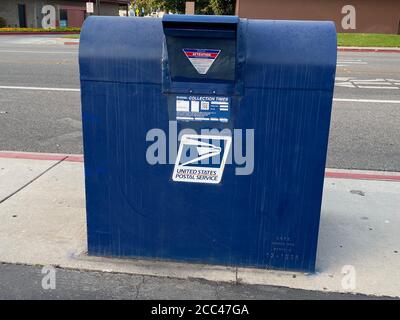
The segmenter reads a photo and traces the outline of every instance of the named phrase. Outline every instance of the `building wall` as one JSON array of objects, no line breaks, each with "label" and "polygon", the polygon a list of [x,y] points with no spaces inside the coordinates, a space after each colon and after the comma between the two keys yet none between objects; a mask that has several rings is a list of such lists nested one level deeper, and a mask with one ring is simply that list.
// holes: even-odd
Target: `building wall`
[{"label": "building wall", "polygon": [[[400,0],[300,0],[237,0],[236,10],[236,14],[242,17],[260,19],[277,19],[300,20],[328,20],[336,22],[337,32],[387,33],[400,34]],[[356,10],[356,30],[343,30],[341,20],[346,15],[341,13],[344,5],[353,5]]]},{"label": "building wall", "polygon": [[[15,0],[0,0],[0,16],[4,18],[5,19],[8,26],[19,26],[18,12],[18,8],[17,4],[20,3],[22,4],[26,2],[22,0],[18,2]],[[26,8],[27,13],[30,8],[26,7]]]},{"label": "building wall", "polygon": [[[53,0],[0,0],[0,17],[5,18],[8,26],[13,27],[19,27],[18,4],[26,4],[26,13],[27,27],[41,27],[41,23],[43,16],[41,12],[43,5],[53,5],[56,9],[56,18],[59,23],[59,8],[63,6],[73,7],[85,9],[86,5],[84,1]],[[100,9],[100,14],[102,15],[119,16],[119,5],[110,3],[102,3]]]}]

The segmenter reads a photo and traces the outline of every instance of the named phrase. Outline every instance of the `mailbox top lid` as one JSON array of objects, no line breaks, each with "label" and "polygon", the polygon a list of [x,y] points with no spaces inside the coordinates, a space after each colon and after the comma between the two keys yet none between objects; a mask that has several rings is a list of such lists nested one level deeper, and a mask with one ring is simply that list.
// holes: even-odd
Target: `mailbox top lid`
[{"label": "mailbox top lid", "polygon": [[163,16],[162,25],[166,36],[176,37],[195,38],[236,38],[236,34],[237,26],[240,20],[238,16],[218,16],[196,15],[188,15],[168,14]]},{"label": "mailbox top lid", "polygon": [[164,15],[162,20],[163,24],[168,23],[172,23],[176,22],[181,23],[190,23],[213,24],[218,23],[223,24],[239,24],[239,16],[223,16],[201,15],[191,15],[169,14]]},{"label": "mailbox top lid", "polygon": [[[124,83],[153,84],[162,84],[161,62],[166,29],[178,37],[189,37],[195,36],[208,38],[216,34],[225,41],[231,41],[226,38],[236,39],[237,64],[242,63],[244,72],[235,81],[243,81],[244,88],[272,89],[333,90],[336,65],[336,32],[334,23],[317,21],[283,21],[240,19],[234,16],[200,16],[166,15],[163,23],[168,21],[173,24],[164,28],[161,19],[132,17],[90,17],[86,19],[81,33],[80,52],[80,80],[85,81],[102,81]],[[192,24],[196,30],[191,29]],[[185,21],[190,21],[187,25]]]}]

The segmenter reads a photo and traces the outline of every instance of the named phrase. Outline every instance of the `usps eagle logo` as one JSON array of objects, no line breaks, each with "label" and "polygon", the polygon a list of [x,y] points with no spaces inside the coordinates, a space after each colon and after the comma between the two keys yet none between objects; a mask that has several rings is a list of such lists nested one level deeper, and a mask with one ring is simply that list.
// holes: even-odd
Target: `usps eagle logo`
[{"label": "usps eagle logo", "polygon": [[175,182],[209,183],[214,184],[220,183],[231,144],[231,136],[199,135],[189,135],[182,135],[181,143],[179,148],[172,178]]}]

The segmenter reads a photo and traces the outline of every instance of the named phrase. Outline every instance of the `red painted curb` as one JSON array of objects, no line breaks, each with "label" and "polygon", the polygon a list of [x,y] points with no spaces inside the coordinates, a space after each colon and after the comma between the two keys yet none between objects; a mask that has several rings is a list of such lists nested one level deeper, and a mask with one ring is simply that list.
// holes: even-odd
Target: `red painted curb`
[{"label": "red painted curb", "polygon": [[64,45],[79,45],[79,42],[64,42]]},{"label": "red painted curb", "polygon": [[59,31],[61,32],[0,32],[0,36],[3,35],[61,35],[76,34],[80,34],[80,32],[65,32]]},{"label": "red painted curb", "polygon": [[84,162],[84,158],[83,155],[71,155],[73,156],[69,156],[63,161],[74,162]]},{"label": "red painted curb", "polygon": [[359,180],[369,180],[390,181],[399,181],[400,183],[400,175],[397,176],[395,175],[373,174],[369,173],[360,173],[338,172],[332,172],[326,171],[325,173],[325,177],[328,178],[350,179]]},{"label": "red painted curb", "polygon": [[35,153],[13,152],[0,152],[0,158],[20,159],[33,160],[40,160],[57,161],[61,161],[61,160],[69,162],[83,162],[83,155],[65,155],[57,154]]},{"label": "red painted curb", "polygon": [[400,53],[400,48],[399,50],[393,49],[380,49],[356,48],[338,48],[338,51],[343,52],[378,52],[383,53],[381,52],[388,53]]},{"label": "red painted curb", "polygon": [[[84,162],[84,158],[83,155],[66,155],[58,154],[36,153],[12,152],[0,152],[0,158],[20,159],[35,160],[62,161],[61,160],[69,162]],[[353,172],[355,173],[344,171],[343,172],[337,171],[329,171],[329,168],[325,173],[325,177],[328,178],[346,179],[363,180],[390,181],[400,182],[400,175],[390,175],[370,173],[361,173]]]},{"label": "red painted curb", "polygon": [[40,160],[59,161],[68,158],[68,156],[64,155],[51,154],[39,153],[29,153],[9,152],[0,152],[0,158],[22,159],[33,160]]}]

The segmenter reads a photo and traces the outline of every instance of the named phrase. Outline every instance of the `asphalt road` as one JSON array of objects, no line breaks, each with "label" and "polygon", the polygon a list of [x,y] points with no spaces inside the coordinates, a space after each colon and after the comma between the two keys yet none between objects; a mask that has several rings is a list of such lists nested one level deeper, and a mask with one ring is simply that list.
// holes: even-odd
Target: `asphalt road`
[{"label": "asphalt road", "polygon": [[[282,300],[310,299],[327,300],[344,299],[348,300],[371,299],[388,299],[388,297],[374,297],[350,293],[344,294],[301,290],[270,286],[221,283],[192,279],[187,280],[124,274],[55,269],[55,288],[43,289],[42,282],[48,271],[43,275],[41,267],[35,266],[0,264],[0,300],[29,299],[41,300],[70,299],[94,299],[98,300],[105,299],[133,299],[144,300],[151,299],[172,300],[184,300],[188,299],[199,300],[207,299],[212,300],[222,299],[233,300]],[[45,280],[45,285],[51,283]]]},{"label": "asphalt road", "polygon": [[[79,91],[62,91],[64,89],[79,89],[78,58],[78,46],[68,46],[53,38],[33,37],[1,36],[0,41],[0,150],[71,153],[82,153],[82,141]],[[337,77],[329,143],[327,167],[334,168],[400,171],[400,53],[359,53],[339,53],[338,60]],[[29,87],[52,88],[59,88],[61,91],[33,90]],[[23,87],[18,89],[9,87]]]}]

